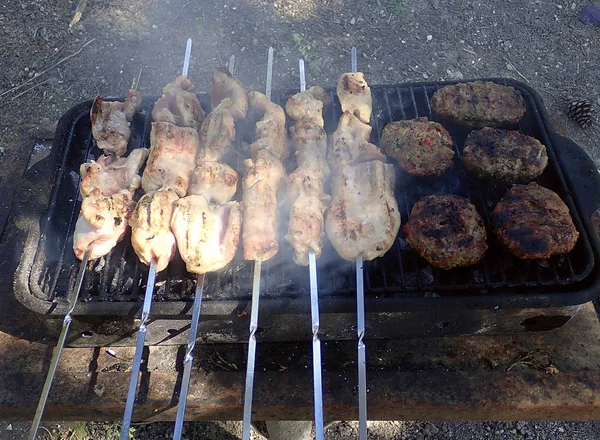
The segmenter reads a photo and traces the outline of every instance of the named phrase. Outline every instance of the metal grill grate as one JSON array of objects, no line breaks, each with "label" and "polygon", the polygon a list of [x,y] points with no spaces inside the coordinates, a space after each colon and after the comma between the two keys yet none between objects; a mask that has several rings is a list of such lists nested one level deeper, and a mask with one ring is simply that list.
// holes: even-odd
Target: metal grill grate
[{"label": "metal grill grate", "polygon": [[[478,265],[446,271],[435,270],[409,248],[401,231],[391,250],[382,258],[366,263],[365,279],[367,296],[403,296],[420,297],[466,295],[482,296],[505,291],[549,291],[577,283],[589,275],[594,263],[591,248],[572,201],[533,97],[526,91],[522,90],[528,109],[519,126],[511,127],[541,140],[549,149],[549,164],[539,183],[557,192],[569,205],[581,237],[571,254],[556,256],[547,261],[521,261],[505,253],[489,232],[489,251]],[[89,117],[83,112],[73,125],[61,157],[61,161],[34,262],[30,280],[37,288],[31,289],[48,300],[63,296],[74,283],[77,267],[72,248],[72,236],[79,209],[78,172],[80,164],[99,153],[92,140]],[[428,194],[457,194],[468,198],[476,206],[489,230],[489,213],[507,190],[507,185],[485,182],[467,174],[460,159],[463,145],[469,130],[454,124],[443,122],[453,138],[456,154],[453,169],[441,178],[416,178],[397,170],[396,194],[404,224],[416,200]],[[95,262],[86,275],[82,301],[92,303],[114,301],[138,302],[145,286],[147,270],[138,260],[129,243],[128,235],[107,257]],[[379,144],[382,129],[389,121],[426,116],[434,120],[429,100],[439,84],[414,84],[395,86],[372,86],[373,103],[372,142]],[[292,299],[307,296],[308,282],[305,268],[299,268],[292,261],[293,251],[282,237],[278,256],[263,264],[261,295],[265,298]],[[240,252],[225,270],[205,276],[205,294],[207,300],[246,300],[250,298],[252,282],[252,262],[244,262]],[[328,242],[319,263],[319,290],[322,297],[346,297],[354,294],[354,265],[340,259]],[[183,262],[177,256],[170,266],[157,276],[156,301],[190,301],[193,295],[194,277],[186,272]],[[144,111],[133,119],[131,148],[149,145],[151,110],[154,100],[146,100],[144,104]],[[341,111],[334,89],[329,91],[333,104],[324,110],[325,128],[329,136],[335,130]],[[230,163],[241,171],[245,151],[241,147]],[[273,96],[275,103],[284,104],[287,94]],[[202,95],[202,105],[206,110],[210,107],[207,97]],[[237,132],[253,132],[251,128]]]}]

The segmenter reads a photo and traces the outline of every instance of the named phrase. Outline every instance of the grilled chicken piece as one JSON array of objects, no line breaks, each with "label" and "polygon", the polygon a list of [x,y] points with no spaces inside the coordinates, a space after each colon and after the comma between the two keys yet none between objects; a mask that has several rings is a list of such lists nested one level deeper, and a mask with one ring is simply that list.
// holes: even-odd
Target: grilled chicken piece
[{"label": "grilled chicken piece", "polygon": [[284,160],[289,156],[289,149],[287,143],[286,129],[285,125],[286,119],[284,110],[278,105],[270,101],[269,97],[259,92],[253,91],[248,94],[251,110],[259,120],[256,123],[255,134],[256,140],[269,139],[269,148],[273,154],[277,155],[279,159]]},{"label": "grilled chicken piece", "polygon": [[290,213],[290,218],[288,231],[285,237],[295,251],[294,260],[296,264],[303,266],[309,266],[309,254],[310,250],[314,250],[316,258],[319,258],[322,252],[322,243],[324,235],[324,214],[327,208],[326,202],[330,200],[329,196],[322,198],[316,195],[308,193],[300,193],[293,203]]},{"label": "grilled chicken piece", "polygon": [[181,127],[165,122],[153,122],[150,139],[151,149],[147,163],[142,178],[142,186],[145,192],[150,193],[161,188],[171,188],[181,197],[185,196],[195,164],[199,141],[197,131],[192,128]]},{"label": "grilled chicken piece", "polygon": [[234,118],[226,108],[219,105],[206,118],[202,124],[199,134],[199,139],[200,147],[198,150],[196,163],[200,163],[206,161],[219,161],[226,154],[235,138],[235,133]]},{"label": "grilled chicken piece", "polygon": [[325,182],[329,177],[330,169],[325,157],[327,149],[326,135],[322,127],[315,124],[309,119],[304,119],[289,129],[296,152],[298,168],[288,176],[288,199],[292,204],[290,215],[290,221],[286,238],[295,250],[294,262],[305,267],[309,264],[308,254],[311,249],[315,252],[317,258],[321,255],[324,232],[324,213],[331,198],[324,191]]},{"label": "grilled chicken piece", "polygon": [[149,265],[155,260],[157,264],[157,271],[159,272],[165,269],[173,258],[176,250],[176,242],[170,226],[175,201],[180,199],[173,190],[160,190],[150,194],[145,194],[139,201],[129,221],[132,231],[132,245],[138,257],[144,264]]},{"label": "grilled chicken piece", "polygon": [[360,72],[354,73],[345,73],[338,79],[337,86],[337,95],[341,104],[342,110],[344,112],[348,111],[359,119],[365,124],[369,124],[372,111],[372,98],[370,88],[364,78],[364,74]]},{"label": "grilled chicken piece", "polygon": [[164,88],[162,97],[156,103],[152,112],[152,117],[154,121],[161,122],[169,122],[184,127],[190,127],[199,130],[205,115],[196,95],[193,93],[194,85],[187,77],[179,76]]},{"label": "grilled chicken piece", "polygon": [[90,259],[96,259],[108,254],[113,247],[124,238],[130,216],[135,206],[131,193],[126,188],[108,197],[103,195],[100,189],[94,189],[83,199],[80,214],[74,230],[73,247],[77,259],[82,259],[86,249],[90,248]]},{"label": "grilled chicken piece", "polygon": [[286,105],[286,111],[289,117],[297,122],[290,130],[290,134],[295,151],[298,167],[288,178],[288,199],[291,204],[290,217],[286,239],[295,250],[294,262],[305,267],[309,264],[309,251],[313,250],[317,258],[321,255],[324,232],[324,213],[331,198],[324,191],[325,182],[329,177],[330,169],[326,159],[327,142],[322,115],[323,105],[330,100],[322,88],[315,86],[304,92],[295,95],[289,98]]},{"label": "grilled chicken piece", "polygon": [[332,177],[332,202],[327,213],[325,222],[328,236],[335,249],[342,258],[349,261],[354,261],[362,252],[364,260],[370,260],[384,255],[392,246],[396,238],[400,225],[400,215],[394,194],[395,174],[393,165],[376,160],[345,167]]},{"label": "grilled chicken piece", "polygon": [[202,195],[210,203],[215,203],[219,205],[223,205],[232,199],[236,192],[239,175],[233,168],[226,164],[219,162],[202,162],[195,169],[193,173],[191,183],[188,189],[188,195]]},{"label": "grilled chicken piece", "polygon": [[244,229],[242,238],[244,246],[244,256],[245,260],[265,261],[273,257],[278,251],[279,214],[278,209],[278,195],[285,178],[285,168],[279,159],[266,148],[258,152],[255,160],[248,159],[244,162],[247,170],[247,174],[243,181]]},{"label": "grilled chicken piece", "polygon": [[248,96],[244,87],[241,82],[232,76],[227,69],[221,68],[213,70],[213,76],[210,94],[213,111],[218,106],[229,111],[232,116],[235,120],[243,119],[246,117],[249,105],[248,100]]},{"label": "grilled chicken piece", "polygon": [[135,90],[129,89],[127,93],[127,97],[124,102],[112,101],[105,101],[98,95],[93,102],[90,112],[90,117],[92,124],[92,130],[93,136],[97,143],[98,147],[108,154],[114,154],[120,156],[126,153],[130,135],[130,123],[135,113],[139,110],[142,100],[141,94]]},{"label": "grilled chicken piece", "polygon": [[322,110],[324,106],[330,103],[330,98],[322,87],[318,86],[314,86],[303,92],[299,93],[289,97],[286,103],[285,111],[290,118],[295,121],[308,120],[320,127],[324,127],[324,121],[322,115]]},{"label": "grilled chicken piece", "polygon": [[340,168],[348,165],[366,161],[377,160],[385,161],[386,157],[381,152],[378,147],[369,142],[372,127],[363,123],[356,117],[352,115],[349,111],[345,111],[339,121],[338,126],[331,139],[331,147],[328,153],[328,160],[333,168]]},{"label": "grilled chicken piece", "polygon": [[290,132],[296,151],[295,155],[297,159],[298,168],[288,176],[288,199],[292,201],[296,199],[301,193],[308,193],[316,196],[321,200],[327,201],[330,198],[325,194],[324,189],[325,181],[329,178],[330,172],[330,168],[326,160],[327,142],[325,131],[320,127],[307,121],[303,121],[290,128]]},{"label": "grilled chicken piece", "polygon": [[218,270],[226,266],[233,258],[236,252],[239,240],[242,216],[242,208],[238,202],[229,202],[221,206],[210,205],[202,195],[191,195],[176,201],[173,216],[171,222],[171,227],[176,239],[180,254],[189,272],[201,274]]},{"label": "grilled chicken piece", "polygon": [[80,166],[81,183],[80,182],[81,195],[84,197],[89,194],[95,189],[99,189],[104,196],[110,196],[123,189],[127,189],[133,194],[141,184],[141,178],[138,173],[149,154],[149,150],[145,148],[140,148],[132,151],[127,158],[117,158],[113,156],[103,155],[96,161],[92,161],[85,163]]}]

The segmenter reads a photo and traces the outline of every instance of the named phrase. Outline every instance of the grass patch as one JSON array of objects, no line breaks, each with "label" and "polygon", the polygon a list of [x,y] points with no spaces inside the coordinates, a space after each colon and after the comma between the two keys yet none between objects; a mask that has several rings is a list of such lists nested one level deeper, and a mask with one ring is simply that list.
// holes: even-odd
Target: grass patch
[{"label": "grass patch", "polygon": [[300,34],[294,33],[292,37],[301,56],[305,61],[308,65],[309,71],[312,76],[318,76],[321,72],[317,64],[317,44],[315,40],[309,40],[305,37],[301,36]]}]

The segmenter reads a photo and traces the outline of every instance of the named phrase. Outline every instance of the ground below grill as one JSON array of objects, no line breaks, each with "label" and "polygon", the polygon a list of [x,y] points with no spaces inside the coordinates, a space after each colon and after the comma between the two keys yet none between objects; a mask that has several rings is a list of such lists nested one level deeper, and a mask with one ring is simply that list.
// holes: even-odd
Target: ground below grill
[{"label": "ground below grill", "polygon": [[[492,419],[519,420],[596,419],[600,405],[600,323],[592,305],[588,304],[565,326],[553,332],[506,336],[480,336],[371,341],[367,342],[369,417],[375,420],[485,420]],[[47,418],[55,420],[117,420],[121,418],[133,347],[105,348],[67,348],[63,355],[47,409]],[[310,348],[308,344],[259,344],[255,399],[256,419],[310,419],[312,415],[312,398]],[[192,420],[239,420],[242,413],[245,353],[245,345],[199,345],[194,366],[187,419]],[[0,389],[5,390],[0,397],[0,419],[31,420],[52,351],[46,344],[28,342],[5,333],[0,333]],[[173,420],[177,396],[173,394],[181,375],[182,347],[154,346],[146,350],[135,420]],[[351,342],[329,342],[323,346],[324,364],[324,399],[327,419],[356,419],[355,344]]]}]

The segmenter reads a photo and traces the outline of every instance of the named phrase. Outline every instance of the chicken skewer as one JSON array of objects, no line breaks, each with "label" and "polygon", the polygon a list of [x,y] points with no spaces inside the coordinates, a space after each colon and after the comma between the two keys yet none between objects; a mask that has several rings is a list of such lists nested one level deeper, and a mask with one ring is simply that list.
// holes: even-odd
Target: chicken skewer
[{"label": "chicken skewer", "polygon": [[[37,435],[49,394],[72,321],[74,312],[81,290],[88,262],[106,255],[123,237],[127,223],[126,219],[130,212],[128,201],[132,203],[131,196],[140,185],[140,177],[138,173],[147,156],[145,149],[136,149],[126,158],[116,158],[102,155],[98,160],[83,164],[80,168],[80,193],[84,197],[74,235],[74,252],[81,261],[69,303],[69,307],[63,319],[63,325],[50,364],[48,372],[28,437],[29,440],[35,440]],[[116,226],[106,223],[106,204],[110,213],[116,213],[120,224]],[[111,210],[113,197],[123,202],[121,210]],[[134,87],[127,94],[138,97],[137,90],[139,75]],[[125,153],[129,137],[129,126],[127,122],[127,138],[118,139],[125,142]],[[140,99],[129,119],[133,116],[139,107]],[[124,103],[104,103],[117,106]],[[100,218],[106,225],[99,226]],[[99,105],[96,100],[92,106],[91,117],[94,105]],[[103,213],[99,210],[105,208]]]},{"label": "chicken skewer", "polygon": [[[264,111],[262,119],[256,124],[256,140],[250,147],[254,160],[244,161],[249,172],[243,182],[244,218],[244,259],[254,261],[254,268],[249,335],[244,401],[242,439],[249,440],[250,436],[256,353],[256,335],[258,321],[262,262],[271,258],[278,252],[277,237],[277,199],[276,194],[285,171],[280,160],[288,155],[285,134],[285,114],[281,108],[270,102],[274,48],[270,47],[268,53],[268,60],[265,96],[257,92],[252,92],[251,107],[261,107]],[[272,223],[263,219],[270,218]]]},{"label": "chicken skewer", "polygon": [[[138,328],[138,335],[130,379],[120,436],[120,440],[128,440],[137,389],[137,385],[143,351],[147,329],[147,324],[151,310],[152,298],[158,266],[158,262],[156,258],[151,258],[143,304],[140,324]],[[187,41],[182,74],[183,77],[187,77],[191,52],[192,40],[188,39]],[[149,158],[147,168],[151,165],[152,158]],[[145,190],[147,186],[142,183]],[[153,110],[153,118],[155,116]]]},{"label": "chicken skewer", "polygon": [[[232,208],[229,212],[229,216],[237,211],[237,204],[228,203],[233,197],[237,188],[238,176],[236,172],[228,166],[219,162],[209,163],[204,162],[208,154],[198,153],[199,163],[194,173],[192,184],[188,190],[188,194],[202,195],[207,200],[221,206],[228,205]],[[184,359],[184,369],[181,386],[174,430],[173,439],[177,440],[181,439],[191,375],[191,371],[194,358],[193,353],[195,347],[200,318],[205,272],[198,274],[192,313],[191,324],[186,352]],[[247,96],[242,97],[242,105],[236,105],[227,97],[221,96],[221,88],[215,85],[217,78],[223,77],[218,71],[213,75],[213,83],[211,100],[220,101],[213,111],[222,118],[227,119],[229,114],[233,119],[245,117],[247,109],[243,102],[247,102]],[[232,54],[229,65],[230,76],[223,79],[223,81],[233,80],[233,73],[235,58]],[[225,134],[224,149],[226,150],[235,136],[231,133]],[[203,149],[214,147],[214,140],[207,139],[208,143],[201,145]],[[229,257],[220,261],[223,266],[229,262]],[[240,110],[232,115],[227,108]],[[210,114],[203,124],[210,124]],[[219,111],[220,107],[225,107],[225,115]],[[218,137],[222,139],[223,133],[220,133]],[[233,95],[231,88],[226,89]],[[242,85],[236,81],[237,85]]]},{"label": "chicken skewer", "polygon": [[324,230],[324,213],[330,198],[324,191],[325,180],[329,177],[330,170],[326,160],[327,142],[322,115],[323,106],[330,101],[324,89],[316,86],[306,91],[305,68],[304,59],[299,59],[300,93],[289,98],[286,104],[286,113],[296,124],[290,128],[290,136],[295,147],[298,167],[288,178],[288,198],[291,205],[290,219],[286,239],[294,248],[296,252],[294,260],[298,265],[309,266],[313,358],[313,379],[316,440],[324,440],[322,388],[321,343],[318,333],[320,325],[316,259],[321,253]]},{"label": "chicken skewer", "polygon": [[[366,385],[366,347],[363,340],[366,332],[365,323],[364,298],[363,259],[363,255],[361,252],[356,259],[356,274],[357,296],[357,316],[358,354],[358,370],[359,392],[359,440],[367,440],[367,408]],[[356,47],[352,47],[351,52],[351,72],[357,73],[357,52]]]}]

